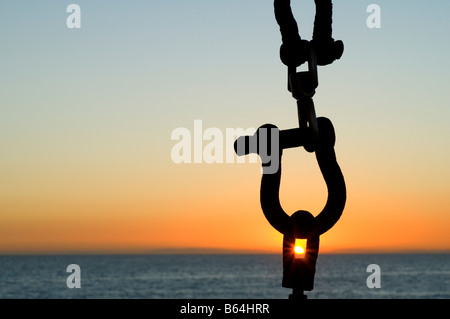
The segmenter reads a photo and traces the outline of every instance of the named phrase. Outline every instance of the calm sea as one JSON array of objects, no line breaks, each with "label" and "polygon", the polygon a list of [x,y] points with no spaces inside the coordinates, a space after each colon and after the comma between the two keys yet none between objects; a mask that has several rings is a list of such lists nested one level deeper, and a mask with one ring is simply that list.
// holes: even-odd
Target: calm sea
[{"label": "calm sea", "polygon": [[[0,256],[0,298],[101,298],[202,299],[286,299],[292,290],[281,287],[282,271],[281,255],[72,255],[70,256]],[[327,255],[323,254],[318,258],[314,290],[307,293],[309,299],[326,298],[450,298],[450,254]],[[368,289],[366,282],[369,275],[366,268],[371,264],[378,264],[381,270],[381,288]],[[71,273],[65,272],[69,264],[79,264],[81,288],[68,289],[66,282]]]}]

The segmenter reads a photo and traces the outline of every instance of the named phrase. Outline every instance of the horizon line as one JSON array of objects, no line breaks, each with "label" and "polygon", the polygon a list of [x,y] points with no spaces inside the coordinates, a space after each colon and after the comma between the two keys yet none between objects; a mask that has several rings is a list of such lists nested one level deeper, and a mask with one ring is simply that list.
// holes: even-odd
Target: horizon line
[{"label": "horizon line", "polygon": [[[81,250],[44,250],[28,251],[24,250],[10,251],[0,251],[0,256],[9,256],[64,255],[275,255],[282,254],[281,250],[278,252],[270,250],[240,249],[212,248],[203,247],[201,248],[188,247],[184,248],[165,248],[143,249],[115,249]],[[349,255],[353,254],[357,255],[394,254],[450,254],[450,249],[394,249],[390,250],[382,249],[336,249],[319,253],[322,255]]]}]

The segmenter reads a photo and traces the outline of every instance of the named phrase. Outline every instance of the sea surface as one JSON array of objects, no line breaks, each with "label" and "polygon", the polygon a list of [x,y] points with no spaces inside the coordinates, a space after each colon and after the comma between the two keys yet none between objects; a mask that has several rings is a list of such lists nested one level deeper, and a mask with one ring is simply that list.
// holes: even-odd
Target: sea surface
[{"label": "sea surface", "polygon": [[[282,273],[282,255],[60,255],[52,256],[46,255],[28,256],[0,256],[0,298],[31,298],[36,299],[59,298],[88,298],[93,299],[108,298],[186,299],[286,299],[292,290],[281,287]],[[408,254],[334,255],[323,254],[318,257],[314,289],[306,293],[310,299],[335,298],[353,299],[394,298],[412,299],[417,298],[450,298],[450,254]],[[380,267],[380,288],[368,288],[366,281],[371,274],[366,268],[373,263]],[[68,288],[66,279],[73,274],[67,271],[67,267],[72,264],[77,264],[80,268],[80,288]]]}]

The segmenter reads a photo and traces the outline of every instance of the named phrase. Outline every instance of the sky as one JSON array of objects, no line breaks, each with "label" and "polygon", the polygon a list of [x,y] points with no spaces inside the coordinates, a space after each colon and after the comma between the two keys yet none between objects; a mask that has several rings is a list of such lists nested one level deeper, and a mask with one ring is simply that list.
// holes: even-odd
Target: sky
[{"label": "sky", "polygon": [[[272,1],[167,0],[163,1],[7,1],[0,2],[0,36],[2,40],[0,66],[0,254],[40,253],[124,253],[167,252],[184,249],[281,253],[282,237],[265,219],[259,201],[261,174],[259,163],[187,163],[174,163],[171,153],[178,141],[171,138],[173,130],[184,128],[194,135],[194,121],[201,120],[203,132],[210,127],[223,133],[224,150],[235,141],[225,135],[227,128],[256,128],[268,122],[286,130],[298,126],[295,101],[286,89],[286,68],[279,59],[281,36],[274,17]],[[334,0],[333,37],[344,41],[345,49],[343,57],[331,65],[319,68],[319,85],[314,98],[317,115],[328,117],[334,123],[337,139],[335,149],[347,186],[347,202],[342,217],[332,229],[321,236],[320,252],[333,253],[358,252],[433,252],[450,250],[450,125],[450,94],[448,88],[450,81],[449,1],[368,1]],[[280,198],[287,214],[306,209],[316,216],[326,203],[327,190],[314,156],[301,148],[284,151]],[[314,1],[293,1],[292,7],[303,38],[311,39],[314,16]],[[66,8],[73,2],[81,8],[81,28],[68,29]],[[367,28],[368,6],[374,2],[381,8],[381,28]],[[212,141],[204,140],[203,147]]]}]

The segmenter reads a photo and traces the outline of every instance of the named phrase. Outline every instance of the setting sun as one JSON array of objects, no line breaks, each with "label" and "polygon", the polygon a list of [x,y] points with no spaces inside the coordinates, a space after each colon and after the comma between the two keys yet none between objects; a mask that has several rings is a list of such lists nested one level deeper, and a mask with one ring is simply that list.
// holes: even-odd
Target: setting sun
[{"label": "setting sun", "polygon": [[306,250],[306,239],[296,239],[295,241],[295,245],[294,250],[296,259],[297,258],[303,258],[305,254]]}]

